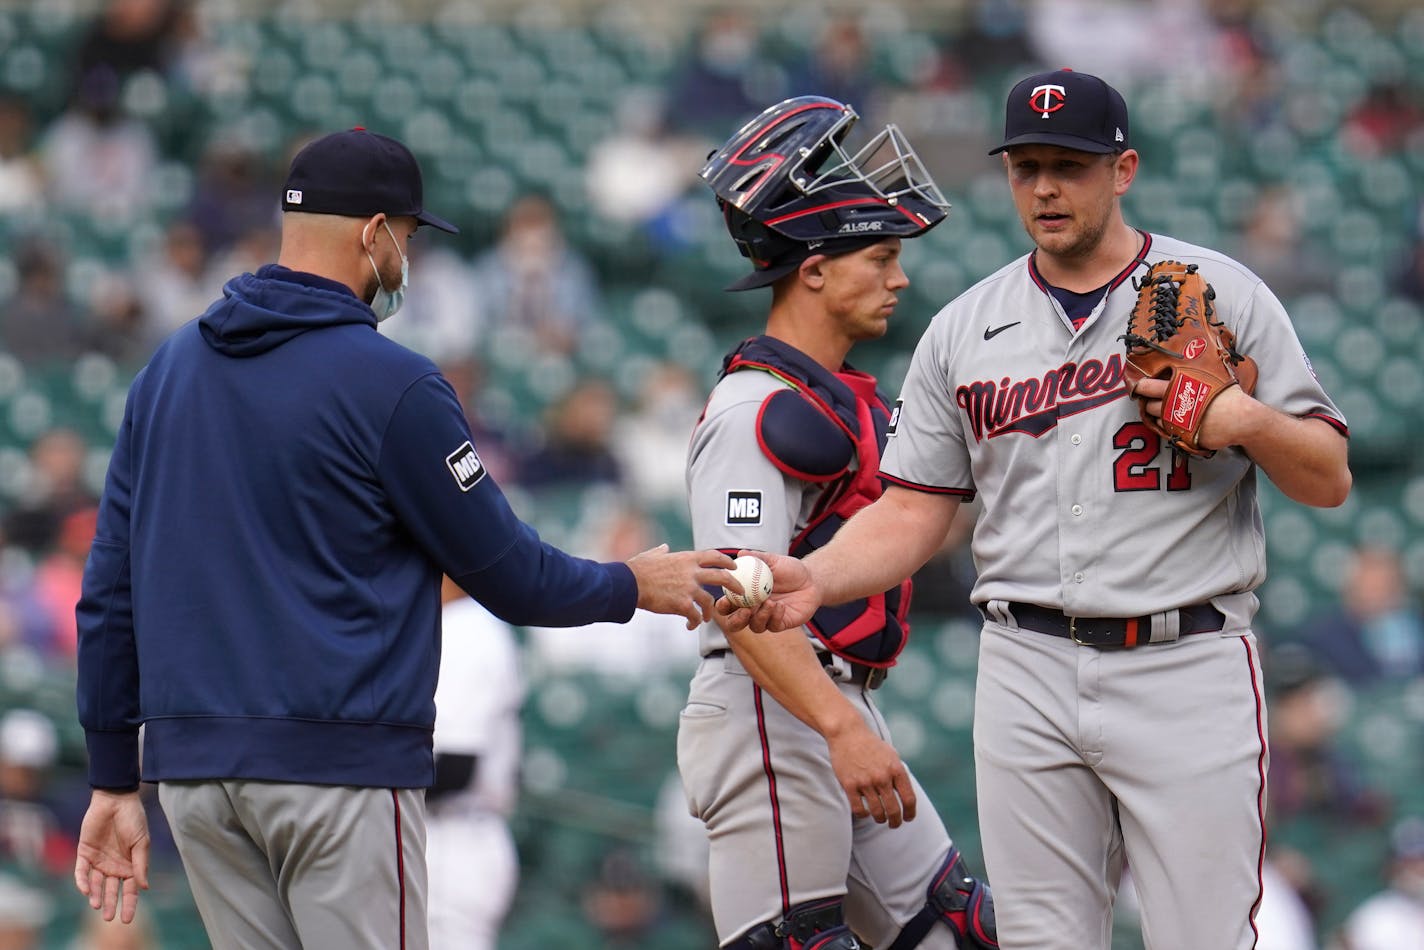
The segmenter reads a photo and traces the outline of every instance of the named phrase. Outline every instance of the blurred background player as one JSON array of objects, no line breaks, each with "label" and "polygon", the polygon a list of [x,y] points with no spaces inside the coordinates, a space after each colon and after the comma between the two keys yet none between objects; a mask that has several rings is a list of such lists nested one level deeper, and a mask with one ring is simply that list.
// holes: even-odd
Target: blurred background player
[{"label": "blurred background player", "polygon": [[[888,728],[871,697],[907,641],[908,582],[817,615],[802,627],[776,634],[726,636],[715,623],[702,627],[702,654],[678,732],[678,762],[691,812],[707,825],[712,910],[721,947],[854,949],[857,935],[879,948],[994,946],[987,889],[969,875],[943,824],[890,743]],[[901,239],[920,235],[944,220],[949,206],[898,129],[888,126],[853,155],[843,145],[858,116],[852,108],[829,98],[807,96],[782,101],[742,127],[706,164],[701,175],[714,190],[731,237],[755,268],[727,289],[773,288],[765,334],[746,339],[728,354],[689,447],[687,476],[695,542],[731,553],[744,548],[804,554],[825,542],[847,518],[880,494],[879,457],[891,411],[874,378],[845,362],[854,344],[883,337],[908,280],[900,264]]]},{"label": "blurred background player", "polygon": [[[500,925],[514,897],[518,876],[518,858],[507,820],[516,805],[521,744],[520,710],[525,692],[514,630],[471,598],[448,576],[442,582],[442,647],[439,680],[435,695],[435,782],[427,791],[427,865],[429,873],[428,913],[431,950],[494,950]],[[478,875],[471,877],[471,861],[477,863]]]}]

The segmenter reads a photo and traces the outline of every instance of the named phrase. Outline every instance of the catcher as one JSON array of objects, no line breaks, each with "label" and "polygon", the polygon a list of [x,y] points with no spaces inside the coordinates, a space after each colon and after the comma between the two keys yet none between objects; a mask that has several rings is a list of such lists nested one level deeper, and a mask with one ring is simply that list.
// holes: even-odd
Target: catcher
[{"label": "catcher", "polygon": [[1139,170],[1123,98],[1101,78],[1059,70],[1026,77],[1008,94],[1002,155],[1007,184],[1034,249],[964,292],[935,317],[915,350],[880,467],[890,487],[805,560],[770,557],[776,583],[770,600],[754,612],[720,603],[725,626],[777,630],[801,624],[815,610],[880,590],[915,571],[940,546],[962,500],[983,493],[971,547],[979,573],[970,596],[983,613],[974,713],[975,778],[985,866],[993,885],[1000,945],[1007,950],[1108,950],[1115,893],[1127,864],[1141,902],[1144,936],[1152,950],[1249,950],[1254,944],[1263,844],[1266,738],[1259,652],[1251,626],[1266,565],[1256,483],[1261,473],[1297,503],[1339,506],[1350,489],[1345,422],[1311,371],[1285,309],[1257,275],[1219,252],[1130,226],[1119,204]]}]

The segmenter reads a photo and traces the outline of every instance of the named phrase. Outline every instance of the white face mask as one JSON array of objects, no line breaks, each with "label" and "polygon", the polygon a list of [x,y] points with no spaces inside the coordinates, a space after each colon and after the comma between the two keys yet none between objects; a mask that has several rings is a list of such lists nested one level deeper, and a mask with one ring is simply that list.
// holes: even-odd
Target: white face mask
[{"label": "white face mask", "polygon": [[398,288],[393,291],[386,290],[371,252],[367,249],[367,255],[377,278],[378,288],[370,304],[376,316],[378,323],[384,321],[398,312],[403,303],[408,284],[409,263],[407,256],[399,251],[399,245],[387,222],[382,222],[401,257],[401,279]]}]

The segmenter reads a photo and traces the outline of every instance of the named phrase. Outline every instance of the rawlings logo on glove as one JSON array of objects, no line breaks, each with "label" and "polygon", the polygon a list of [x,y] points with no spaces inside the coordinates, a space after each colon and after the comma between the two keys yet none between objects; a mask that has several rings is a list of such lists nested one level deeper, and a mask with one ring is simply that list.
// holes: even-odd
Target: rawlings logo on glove
[{"label": "rawlings logo on glove", "polygon": [[1169,380],[1161,419],[1147,413],[1145,399],[1140,399],[1142,420],[1178,451],[1205,458],[1215,453],[1199,444],[1199,430],[1209,404],[1227,388],[1239,384],[1247,394],[1252,392],[1258,375],[1256,362],[1236,351],[1234,335],[1222,322],[1215,320],[1214,290],[1198,272],[1198,265],[1163,260],[1151,266],[1145,276],[1132,282],[1139,296],[1128,320],[1127,332],[1120,338],[1126,344],[1127,358],[1123,376],[1131,392],[1143,377]]}]

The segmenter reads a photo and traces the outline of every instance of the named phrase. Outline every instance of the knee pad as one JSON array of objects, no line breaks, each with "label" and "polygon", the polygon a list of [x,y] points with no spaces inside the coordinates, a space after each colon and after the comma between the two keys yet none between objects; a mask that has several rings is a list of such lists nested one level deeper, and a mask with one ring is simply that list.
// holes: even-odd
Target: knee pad
[{"label": "knee pad", "polygon": [[959,950],[997,950],[998,946],[994,907],[989,885],[969,875],[958,849],[952,847],[940,869],[933,877],[927,890],[926,906],[907,923],[888,950],[910,950],[919,944],[935,923],[942,923],[954,933]]},{"label": "knee pad", "polygon": [[757,925],[729,945],[725,950],[863,950],[862,946],[843,921],[842,898],[833,898],[799,905],[793,908],[779,921],[770,921]]},{"label": "knee pad", "polygon": [[927,906],[934,908],[955,933],[961,947],[970,950],[977,948],[997,949],[998,945],[994,907],[991,891],[987,884],[969,875],[966,867],[956,848],[952,848],[941,871],[936,877],[929,890]]}]

